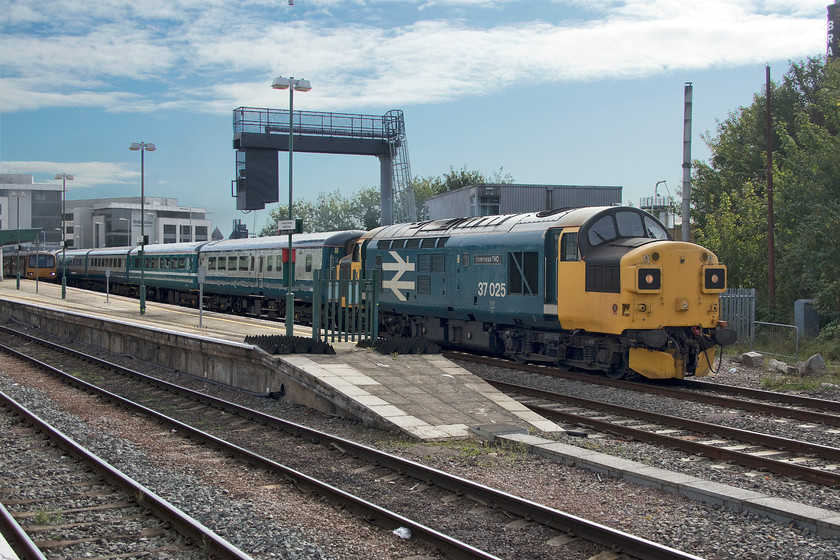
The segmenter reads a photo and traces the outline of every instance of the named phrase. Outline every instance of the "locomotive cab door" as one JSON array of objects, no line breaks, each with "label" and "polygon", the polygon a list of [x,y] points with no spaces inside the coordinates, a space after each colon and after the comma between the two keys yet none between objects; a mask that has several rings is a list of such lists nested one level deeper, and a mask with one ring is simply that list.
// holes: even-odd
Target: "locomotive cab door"
[{"label": "locomotive cab door", "polygon": [[557,317],[557,288],[559,257],[559,246],[562,229],[551,229],[546,233],[545,250],[545,283],[544,306],[544,315],[549,316]]},{"label": "locomotive cab door", "polygon": [[562,231],[557,244],[556,275],[556,292],[555,296],[557,315],[564,329],[580,328],[574,323],[583,324],[586,314],[586,299],[584,293],[585,264],[582,259],[579,249],[578,240],[579,228],[567,228]]}]

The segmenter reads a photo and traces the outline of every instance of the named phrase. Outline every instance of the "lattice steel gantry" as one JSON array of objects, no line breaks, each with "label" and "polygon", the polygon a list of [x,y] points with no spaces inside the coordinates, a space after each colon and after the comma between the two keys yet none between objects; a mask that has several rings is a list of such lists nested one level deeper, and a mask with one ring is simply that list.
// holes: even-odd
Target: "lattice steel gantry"
[{"label": "lattice steel gantry", "polygon": [[[383,116],[322,112],[293,111],[294,152],[369,155],[375,156],[380,160],[381,224],[416,221],[415,197],[412,187],[403,111],[391,110]],[[279,201],[277,152],[288,151],[290,126],[288,110],[240,107],[234,110],[233,126],[234,134],[233,146],[237,151],[237,167],[233,196],[237,198],[237,209],[246,210],[264,209],[265,204]]]}]

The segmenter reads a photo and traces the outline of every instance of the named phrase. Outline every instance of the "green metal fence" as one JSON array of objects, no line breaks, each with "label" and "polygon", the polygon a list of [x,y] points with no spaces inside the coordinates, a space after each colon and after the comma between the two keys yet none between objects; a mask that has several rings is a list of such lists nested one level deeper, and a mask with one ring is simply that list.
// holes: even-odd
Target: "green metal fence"
[{"label": "green metal fence", "polygon": [[372,278],[350,278],[343,275],[336,277],[334,270],[330,270],[328,278],[321,278],[321,271],[314,271],[313,298],[313,313],[312,336],[314,340],[329,342],[353,342],[374,341],[378,340],[378,308],[380,280],[381,271],[375,270]]}]

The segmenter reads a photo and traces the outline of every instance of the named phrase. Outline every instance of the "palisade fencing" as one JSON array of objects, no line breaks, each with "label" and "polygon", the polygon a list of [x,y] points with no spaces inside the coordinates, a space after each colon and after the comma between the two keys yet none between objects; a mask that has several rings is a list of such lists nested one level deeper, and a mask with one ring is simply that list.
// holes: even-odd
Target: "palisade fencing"
[{"label": "palisade fencing", "polygon": [[327,278],[321,278],[321,270],[314,271],[313,296],[313,316],[312,339],[327,342],[363,342],[374,343],[378,338],[378,305],[381,271],[377,269],[373,273],[373,279],[351,278],[345,276],[335,277],[335,271],[330,270]]},{"label": "palisade fencing", "polygon": [[737,332],[739,342],[745,343],[749,342],[751,349],[755,338],[755,288],[730,288],[720,296],[720,316],[722,321],[726,321],[729,327]]}]

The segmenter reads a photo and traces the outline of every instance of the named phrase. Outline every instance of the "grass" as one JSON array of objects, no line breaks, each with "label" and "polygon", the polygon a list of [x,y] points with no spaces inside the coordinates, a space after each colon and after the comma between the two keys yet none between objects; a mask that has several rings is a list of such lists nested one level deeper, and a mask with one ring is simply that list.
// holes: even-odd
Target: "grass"
[{"label": "grass", "polygon": [[778,374],[771,374],[764,376],[761,380],[761,388],[768,390],[782,392],[794,392],[798,391],[809,392],[836,391],[840,390],[840,374],[834,373],[829,373],[821,376],[807,376],[803,377]]}]

